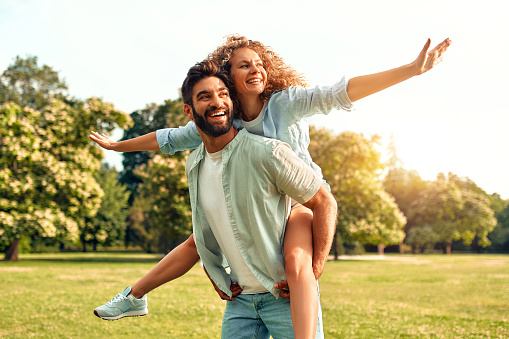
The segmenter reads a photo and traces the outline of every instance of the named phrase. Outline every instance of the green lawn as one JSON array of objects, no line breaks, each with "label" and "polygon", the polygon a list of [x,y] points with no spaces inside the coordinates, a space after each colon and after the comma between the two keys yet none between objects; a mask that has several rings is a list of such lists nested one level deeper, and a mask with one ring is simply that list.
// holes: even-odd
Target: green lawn
[{"label": "green lawn", "polygon": [[[345,260],[328,263],[320,282],[326,338],[509,338],[509,255],[433,255],[411,256],[387,255],[384,260],[370,260],[368,256],[361,260]],[[0,262],[0,338],[218,338],[220,334],[221,320],[224,304],[215,293],[199,265],[175,282],[167,284],[152,292],[149,297],[149,314],[144,317],[123,319],[116,321],[103,321],[93,315],[93,309],[109,300],[128,285],[132,284],[155,264],[159,256],[143,254],[89,254],[22,255],[20,262]]]}]

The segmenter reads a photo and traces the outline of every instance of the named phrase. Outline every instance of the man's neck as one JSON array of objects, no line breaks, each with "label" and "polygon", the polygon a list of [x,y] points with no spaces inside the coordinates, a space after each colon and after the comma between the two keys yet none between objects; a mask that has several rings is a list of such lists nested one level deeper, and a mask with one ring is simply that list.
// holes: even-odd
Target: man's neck
[{"label": "man's neck", "polygon": [[200,135],[204,145],[208,153],[213,153],[217,152],[221,150],[234,139],[238,132],[235,128],[231,127],[229,131],[225,134],[221,136],[217,137],[212,137],[204,133],[198,129]]}]

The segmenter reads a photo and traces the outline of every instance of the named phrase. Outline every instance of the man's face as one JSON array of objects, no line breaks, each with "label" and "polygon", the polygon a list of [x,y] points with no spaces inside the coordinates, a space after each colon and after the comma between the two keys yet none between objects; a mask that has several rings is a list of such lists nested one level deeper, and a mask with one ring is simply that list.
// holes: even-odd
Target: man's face
[{"label": "man's face", "polygon": [[209,77],[201,80],[193,87],[193,104],[191,107],[193,119],[197,127],[206,134],[212,137],[218,137],[227,133],[231,128],[233,121],[233,116],[232,103],[228,89],[220,79],[215,77]]}]

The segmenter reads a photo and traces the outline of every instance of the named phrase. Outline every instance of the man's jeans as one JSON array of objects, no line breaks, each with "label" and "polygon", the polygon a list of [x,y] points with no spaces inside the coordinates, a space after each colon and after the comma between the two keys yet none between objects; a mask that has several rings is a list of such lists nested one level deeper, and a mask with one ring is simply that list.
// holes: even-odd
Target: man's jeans
[{"label": "man's jeans", "polygon": [[[235,297],[235,301],[228,301],[225,310],[223,318],[221,338],[226,339],[248,338],[251,339],[258,338],[263,339],[273,337],[274,339],[285,338],[294,338],[293,326],[291,317],[290,300],[279,297],[277,300],[271,293],[262,293],[260,294],[241,294]],[[324,339],[323,330],[321,306],[319,306],[316,337],[318,339]]]}]

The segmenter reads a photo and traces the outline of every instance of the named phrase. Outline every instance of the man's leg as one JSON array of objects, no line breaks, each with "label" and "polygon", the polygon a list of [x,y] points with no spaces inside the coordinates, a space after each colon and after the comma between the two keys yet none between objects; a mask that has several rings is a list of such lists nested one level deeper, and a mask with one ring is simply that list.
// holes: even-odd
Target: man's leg
[{"label": "man's leg", "polygon": [[[241,294],[235,297],[235,301],[227,301],[226,307],[224,312],[221,337],[223,339],[243,339],[269,339],[270,335],[266,326],[260,317],[257,310],[260,306],[257,301],[257,294]],[[291,316],[290,318],[290,326],[291,324]]]},{"label": "man's leg", "polygon": [[294,332],[290,304],[290,300],[280,297],[277,299],[270,293],[256,294],[256,305],[258,305],[258,312],[273,339],[283,339],[294,338]]},{"label": "man's leg", "polygon": [[[270,334],[274,339],[285,338],[295,338],[291,314],[290,304],[289,300],[281,297],[277,299],[270,293],[265,294],[260,294],[257,296],[262,296],[261,302],[257,302],[263,306],[258,309],[261,318],[268,329]],[[321,307],[319,307],[317,320],[316,331],[314,338],[319,339],[324,339]]]}]

